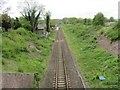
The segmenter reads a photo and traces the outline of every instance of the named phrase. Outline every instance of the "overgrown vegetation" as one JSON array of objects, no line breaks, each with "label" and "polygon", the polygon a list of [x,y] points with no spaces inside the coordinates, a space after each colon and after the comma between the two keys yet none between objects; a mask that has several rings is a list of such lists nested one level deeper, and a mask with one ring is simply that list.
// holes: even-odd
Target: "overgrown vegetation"
[{"label": "overgrown vegetation", "polygon": [[105,25],[105,18],[103,14],[101,13],[97,13],[99,14],[96,14],[93,20],[93,24],[96,25],[103,25],[101,26]]},{"label": "overgrown vegetation", "polygon": [[[19,73],[17,72],[24,73],[34,73],[35,78],[36,77],[35,83],[34,83],[36,88],[37,87],[39,86],[39,82],[43,74],[48,62],[49,58],[49,57],[51,54],[52,45],[54,41],[55,35],[55,31],[50,30],[50,13],[47,12],[47,17],[48,15],[46,22],[45,20],[44,14],[45,9],[43,5],[38,4],[38,2],[33,0],[28,1],[30,2],[26,1],[22,4],[22,1],[19,7],[21,9],[20,13],[23,15],[20,17],[16,17],[16,19],[10,17],[9,14],[10,8],[6,9],[3,13],[0,13],[0,20],[1,18],[0,26],[1,24],[0,28],[3,35],[2,36],[2,59],[2,68],[3,72],[14,72]],[[38,21],[42,21],[42,23],[41,27],[38,28],[38,25],[39,27],[41,23]],[[48,32],[49,30],[49,36],[48,34],[46,38],[46,33],[43,32]],[[47,23],[46,27],[45,24],[45,23]],[[42,27],[42,30],[39,29]],[[38,34],[35,34],[36,33]]]},{"label": "overgrown vegetation", "polygon": [[[79,25],[81,24],[75,25],[71,25],[65,24],[67,25],[63,25],[63,30],[65,34],[65,36],[67,40],[69,45],[72,52],[75,56],[77,60],[79,67],[83,75],[85,82],[87,82],[90,87],[95,88],[117,88],[118,86],[118,58],[105,51],[103,48],[99,47],[97,47],[97,43],[96,32],[102,28],[103,29],[105,29],[100,26],[93,26]],[[106,78],[103,81],[99,80],[99,76],[100,76],[102,75]],[[109,26],[109,28],[107,30],[111,28]],[[113,34],[116,35],[116,33]],[[110,35],[109,33],[108,35]]]},{"label": "overgrown vegetation", "polygon": [[[100,28],[95,30],[97,30],[99,34],[102,34],[110,39],[112,43],[113,42],[116,41],[120,39],[120,35],[118,34],[120,34],[119,29],[120,31],[120,20],[116,21],[118,20],[116,20],[112,17],[111,16],[108,20],[108,18],[104,16],[104,14],[100,12],[101,13],[97,13],[93,19],[87,18],[77,18],[73,17],[69,18],[63,18],[62,21],[64,24],[75,25],[89,25],[87,26],[93,25],[93,26],[98,28],[98,27]],[[72,26],[75,27],[77,26]],[[99,30],[100,29],[102,30]]]},{"label": "overgrown vegetation", "polygon": [[101,35],[102,34],[107,37],[111,40],[111,42],[115,41],[120,40],[120,35],[118,35],[119,30],[116,28],[114,28],[111,26],[107,27],[103,27],[98,31]]},{"label": "overgrown vegetation", "polygon": [[53,31],[51,31],[51,33],[49,37],[48,38],[40,37],[40,35],[35,34],[30,31],[26,30],[23,28],[19,28],[16,30],[12,30],[8,32],[3,32],[2,39],[3,42],[2,43],[2,61],[3,72],[12,72],[33,73],[39,73],[41,79],[41,77],[47,65],[51,51],[53,40],[54,42],[55,32]]}]

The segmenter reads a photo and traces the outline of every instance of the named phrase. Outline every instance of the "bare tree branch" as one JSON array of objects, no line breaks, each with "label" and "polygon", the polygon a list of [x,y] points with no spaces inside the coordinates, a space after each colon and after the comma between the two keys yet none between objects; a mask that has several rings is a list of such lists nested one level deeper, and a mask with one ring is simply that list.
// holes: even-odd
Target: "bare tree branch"
[{"label": "bare tree branch", "polygon": [[37,4],[39,3],[32,0],[32,2],[25,1],[24,5],[25,3],[25,8],[24,6],[21,13],[24,18],[29,21],[31,26],[32,26],[32,30],[30,30],[34,32],[36,29],[38,22],[39,17],[41,16],[45,9],[43,5]]}]

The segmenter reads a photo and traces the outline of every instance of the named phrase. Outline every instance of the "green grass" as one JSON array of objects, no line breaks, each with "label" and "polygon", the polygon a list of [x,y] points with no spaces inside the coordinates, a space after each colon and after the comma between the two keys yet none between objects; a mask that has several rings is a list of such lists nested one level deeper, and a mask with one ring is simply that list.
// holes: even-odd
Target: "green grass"
[{"label": "green grass", "polygon": [[[78,64],[83,76],[85,82],[87,82],[90,87],[95,88],[117,88],[118,84],[118,58],[105,51],[103,48],[97,47],[96,33],[101,27],[88,26],[82,25],[63,25],[63,30],[66,38],[68,42],[70,48],[75,57],[76,57]],[[102,75],[106,78],[105,79],[104,81],[100,81],[97,77],[101,75]]]},{"label": "green grass", "polygon": [[[30,73],[39,73],[40,78],[41,78],[48,63],[48,62],[51,52],[52,45],[54,41],[55,35],[55,31],[51,31],[51,33],[49,37],[48,38],[40,37],[40,35],[38,35],[24,29],[24,28],[20,28],[16,30],[12,30],[8,32],[3,32],[2,37],[2,68],[3,72],[13,72]],[[29,46],[33,45],[34,47],[32,48]]]}]

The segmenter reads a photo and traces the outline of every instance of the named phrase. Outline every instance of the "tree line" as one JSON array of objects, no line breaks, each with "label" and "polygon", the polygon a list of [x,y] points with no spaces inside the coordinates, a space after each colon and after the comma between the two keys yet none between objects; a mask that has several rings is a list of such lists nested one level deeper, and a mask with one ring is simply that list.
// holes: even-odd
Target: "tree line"
[{"label": "tree line", "polygon": [[100,25],[104,26],[106,22],[116,22],[118,21],[113,18],[115,17],[111,17],[109,18],[105,17],[103,13],[100,12],[96,14],[93,19],[89,18],[83,18],[85,19],[81,18],[74,18],[76,17],[68,18],[63,18],[63,23],[66,24],[74,24],[78,23],[86,25]]},{"label": "tree line", "polygon": [[50,19],[51,13],[49,11],[45,12],[45,7],[43,5],[37,4],[39,3],[35,1],[27,2],[29,1],[25,1],[23,6],[19,6],[19,8],[21,8],[20,14],[21,12],[21,17],[11,18],[8,13],[9,11],[10,10],[5,11],[1,14],[0,15],[0,20],[1,20],[0,24],[4,32],[5,30],[6,32],[10,30],[8,29],[15,29],[15,30],[20,27],[22,27],[26,29],[32,31],[30,32],[34,32],[38,30],[38,27],[37,27],[39,23],[39,19],[40,21],[43,16],[44,18],[44,20],[46,24],[46,31],[49,32],[50,32]]}]

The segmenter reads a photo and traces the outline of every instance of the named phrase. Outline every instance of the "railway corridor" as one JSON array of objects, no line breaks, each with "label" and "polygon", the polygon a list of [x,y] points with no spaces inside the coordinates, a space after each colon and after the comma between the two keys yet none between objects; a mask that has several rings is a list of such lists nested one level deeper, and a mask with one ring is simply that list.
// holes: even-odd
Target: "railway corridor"
[{"label": "railway corridor", "polygon": [[69,49],[66,41],[64,37],[64,35],[61,29],[57,31],[56,39],[53,46],[52,50],[52,54],[51,59],[48,66],[45,74],[40,85],[42,85],[39,87],[44,88],[53,88],[51,89],[55,90],[61,89],[68,90],[71,88],[82,88],[80,89],[84,90],[85,86],[82,79],[81,78],[81,77],[76,68],[74,59],[73,58]]}]

